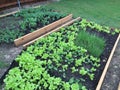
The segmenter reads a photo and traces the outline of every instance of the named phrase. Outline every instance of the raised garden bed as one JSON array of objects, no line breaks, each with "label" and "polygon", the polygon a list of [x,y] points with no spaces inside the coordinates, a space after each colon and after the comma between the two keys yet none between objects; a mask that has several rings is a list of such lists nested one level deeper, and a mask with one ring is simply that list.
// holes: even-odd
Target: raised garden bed
[{"label": "raised garden bed", "polygon": [[0,43],[10,43],[14,41],[14,39],[16,39],[22,36],[32,32],[39,29],[43,27],[60,19],[66,16],[67,15],[59,14],[61,13],[54,11],[56,10],[49,9],[45,7],[38,7],[36,8],[32,8],[23,10],[19,12],[15,13],[12,15],[7,16],[2,18],[0,18],[0,24],[1,22],[0,28],[1,32],[0,30]]},{"label": "raised garden bed", "polygon": [[72,20],[72,14],[69,15],[65,17],[50,24],[45,26],[44,27],[34,31],[35,32],[32,32],[23,36],[19,38],[14,40],[15,45],[18,46],[22,44],[22,45],[28,42],[37,38],[37,37],[41,37],[40,36],[45,34],[46,33],[47,33],[56,28],[59,26],[60,26],[69,21]]},{"label": "raised garden bed", "polygon": [[[33,89],[52,90],[60,89],[65,90],[88,90],[86,89],[93,90],[100,90],[101,85],[110,62],[113,54],[118,42],[120,37],[119,32],[119,30],[115,29],[114,30],[107,27],[103,27],[94,23],[90,22],[87,22],[87,21],[83,19],[65,28],[61,28],[59,32],[58,29],[57,29],[53,31],[58,31],[51,34],[37,41],[21,53],[21,55],[16,58],[16,61],[20,64],[17,67],[10,70],[8,75],[6,76],[5,83],[6,84],[5,88],[9,90],[9,89],[13,89],[14,90],[19,88],[20,89],[30,89],[35,90]],[[90,48],[86,48],[85,46],[91,44],[87,41],[90,40],[94,40],[93,44],[93,48],[91,45],[92,51]],[[99,46],[103,53],[94,52],[94,50],[98,48],[98,50],[99,50]],[[96,37],[98,41],[99,40],[100,44],[96,48],[94,45],[96,45]],[[84,40],[85,45],[81,47],[80,41]],[[85,35],[89,35],[90,38],[86,39],[88,37]],[[102,51],[101,47],[104,47]],[[83,37],[86,36],[86,38]],[[80,40],[78,39],[81,38]],[[11,84],[12,81],[12,86]]]}]

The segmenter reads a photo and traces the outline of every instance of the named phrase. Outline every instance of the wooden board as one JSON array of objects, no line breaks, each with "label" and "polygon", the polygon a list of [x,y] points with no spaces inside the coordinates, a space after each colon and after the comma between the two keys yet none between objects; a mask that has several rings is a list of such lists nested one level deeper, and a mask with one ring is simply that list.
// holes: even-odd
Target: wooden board
[{"label": "wooden board", "polygon": [[119,90],[120,90],[120,84],[119,82],[118,89]]},{"label": "wooden board", "polygon": [[19,9],[16,11],[15,11],[2,15],[0,15],[0,18],[8,16],[16,13],[20,11]]},{"label": "wooden board", "polygon": [[110,63],[112,59],[114,53],[118,43],[120,39],[120,34],[119,34],[117,39],[111,52],[107,62],[104,69],[100,79],[96,88],[96,90],[100,90],[105,77],[107,71]]},{"label": "wooden board", "polygon": [[23,45],[23,48],[25,48],[33,43],[41,38],[42,38],[48,35],[61,29],[62,28],[72,24],[73,23],[78,20],[80,20],[80,17],[77,18],[72,20],[66,23],[55,29],[39,37]]},{"label": "wooden board", "polygon": [[54,29],[59,26],[62,25],[62,24],[67,22],[72,19],[72,14],[69,15],[63,18],[48,25],[44,27],[34,31],[35,32],[30,33],[19,38],[14,40],[15,45],[17,46],[22,45],[40,36],[52,30],[53,29]]}]

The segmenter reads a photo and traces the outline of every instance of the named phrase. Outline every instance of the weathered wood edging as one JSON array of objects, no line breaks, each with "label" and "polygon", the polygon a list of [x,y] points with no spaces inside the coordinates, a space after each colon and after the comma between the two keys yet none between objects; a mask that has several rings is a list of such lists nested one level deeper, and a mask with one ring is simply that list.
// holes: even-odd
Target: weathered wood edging
[{"label": "weathered wood edging", "polygon": [[104,80],[106,74],[111,61],[116,48],[118,43],[120,39],[120,34],[119,34],[113,48],[108,59],[104,69],[102,73],[100,80],[99,78],[98,86],[97,84],[96,90],[100,90]]},{"label": "weathered wood edging", "polygon": [[72,18],[72,14],[71,14],[67,16],[54,22],[43,27],[30,33],[23,36],[19,38],[14,40],[15,45],[17,46],[22,45],[29,42],[30,41],[37,38],[46,33],[47,33],[56,28],[64,23],[65,23],[71,20]]},{"label": "weathered wood edging", "polygon": [[120,90],[120,83],[119,81],[118,90]]},{"label": "weathered wood edging", "polygon": [[41,38],[42,38],[52,33],[60,30],[60,28],[66,27],[67,26],[73,23],[78,20],[80,20],[80,17],[77,18],[72,20],[66,23],[55,29],[50,31],[50,32],[47,33],[31,41],[23,45],[23,48],[25,48],[33,43]]}]

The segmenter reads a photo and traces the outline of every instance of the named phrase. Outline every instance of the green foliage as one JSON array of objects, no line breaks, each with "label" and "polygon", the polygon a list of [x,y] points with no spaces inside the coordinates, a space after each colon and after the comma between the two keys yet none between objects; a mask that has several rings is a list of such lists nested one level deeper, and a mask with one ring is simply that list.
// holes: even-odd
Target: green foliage
[{"label": "green foliage", "polygon": [[86,30],[86,28],[90,27],[91,29],[96,30],[100,32],[104,32],[109,34],[113,34],[114,35],[116,33],[120,33],[120,30],[118,29],[113,30],[110,28],[106,26],[102,26],[93,22],[87,21],[86,19],[82,19],[82,20],[83,21],[79,22],[79,26],[83,29]]},{"label": "green foliage", "polygon": [[74,90],[80,90],[79,85],[78,83],[75,83],[71,85],[71,89]]},{"label": "green foliage", "polygon": [[36,8],[31,8],[23,10],[20,12],[14,15],[17,17],[20,17],[24,20],[20,22],[20,27],[24,33],[28,33],[31,32],[39,27],[42,27],[59,19],[65,16],[65,15],[59,13],[54,11],[54,10],[46,8],[47,7],[40,6],[42,7]]},{"label": "green foliage", "polygon": [[[19,67],[16,67],[10,70],[8,76],[7,74],[5,81],[4,79],[5,85],[5,89],[8,90],[22,90],[20,89],[27,90],[39,90],[37,89],[42,90],[40,89],[45,90],[57,90],[55,89],[61,90],[65,89],[66,90],[70,90],[70,87],[72,90],[75,85],[76,87],[76,84],[70,84],[69,82],[65,82],[60,79],[62,78],[51,77],[46,70],[46,68],[42,66],[46,65],[46,61],[41,61],[35,60],[34,56],[26,52],[23,53],[23,54],[16,59],[20,64]],[[78,88],[77,86],[76,88]]]},{"label": "green foliage", "polygon": [[[49,9],[45,7],[40,7],[38,8],[31,8],[22,10],[19,12],[15,14],[14,15],[15,19],[17,17],[21,19],[21,20],[17,22],[19,22],[18,25],[14,26],[12,26],[12,29],[8,29],[10,28],[6,26],[7,28],[4,30],[0,30],[0,43],[10,43],[12,42],[17,38],[29,33],[34,31],[35,30],[51,23],[65,16],[65,15],[59,13],[54,11],[54,10]],[[17,27],[17,31],[16,29]]]},{"label": "green foliage", "polygon": [[81,75],[86,75],[87,73],[87,72],[83,66],[79,72]]},{"label": "green foliage", "polygon": [[0,30],[0,43],[5,43],[3,42],[8,43],[15,41],[13,40],[15,39],[20,36],[21,36],[22,33],[19,33],[19,30],[11,30],[7,29],[5,30]]},{"label": "green foliage", "polygon": [[[16,75],[15,76],[13,72],[12,75],[9,71],[9,75],[8,75],[5,80],[6,88],[9,89],[20,87],[20,89],[24,89],[25,88],[24,85],[30,84],[26,87],[29,88],[39,89],[48,90],[57,90],[55,89],[61,90],[65,90],[63,89],[70,90],[87,90],[86,87],[81,83],[83,82],[85,83],[84,79],[87,78],[91,80],[94,80],[94,74],[96,70],[100,65],[100,59],[97,58],[93,56],[84,48],[80,46],[75,45],[74,42],[77,36],[77,31],[78,33],[79,29],[75,24],[62,29],[58,32],[55,32],[46,37],[42,38],[34,43],[33,45],[29,46],[26,50],[22,52],[22,54],[17,57],[15,61],[19,62],[19,67],[17,67],[18,71],[22,74],[17,74],[20,77],[22,77],[22,79],[18,80],[12,80],[12,77],[15,78]],[[79,79],[75,77],[72,78],[70,75],[77,73],[80,77],[80,79]],[[59,73],[60,77],[61,78],[56,78],[59,76],[52,74],[53,72],[58,73]],[[16,86],[14,84],[18,81],[19,81],[22,82],[20,80],[22,80],[23,83],[17,83]],[[68,81],[62,81],[67,77],[68,77]],[[11,80],[13,84],[13,88],[12,86],[9,86],[11,82]],[[20,86],[24,83],[24,84],[21,88]],[[70,72],[68,76],[68,71]],[[13,69],[12,69],[13,71],[15,70]]]},{"label": "green foliage", "polygon": [[91,55],[98,57],[101,55],[104,50],[105,46],[105,42],[106,42],[104,38],[99,37],[93,34],[93,35],[85,31],[81,30],[77,32],[79,33],[78,34],[76,39],[75,40],[75,44],[82,47],[86,48]]}]

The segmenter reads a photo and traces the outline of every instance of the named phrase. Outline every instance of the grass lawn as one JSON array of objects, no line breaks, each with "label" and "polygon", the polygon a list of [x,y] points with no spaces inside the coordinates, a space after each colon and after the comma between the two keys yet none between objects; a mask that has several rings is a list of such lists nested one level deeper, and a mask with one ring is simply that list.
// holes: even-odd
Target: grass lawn
[{"label": "grass lawn", "polygon": [[120,0],[62,0],[59,2],[51,3],[46,6],[51,7],[60,11],[63,13],[71,13],[75,15],[73,16],[77,16],[75,17],[79,16],[84,18],[88,20],[90,20],[99,24],[108,26],[113,27],[120,28]]}]

